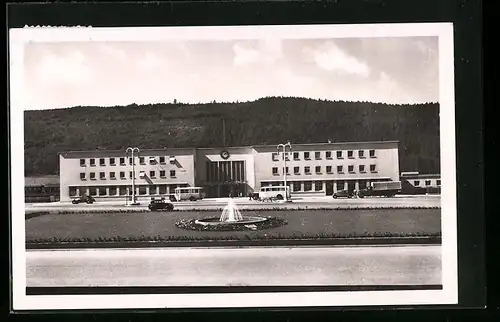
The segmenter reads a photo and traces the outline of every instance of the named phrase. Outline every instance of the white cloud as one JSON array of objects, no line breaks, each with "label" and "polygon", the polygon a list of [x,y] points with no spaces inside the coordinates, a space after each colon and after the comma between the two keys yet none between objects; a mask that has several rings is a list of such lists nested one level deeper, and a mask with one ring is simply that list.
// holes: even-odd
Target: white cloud
[{"label": "white cloud", "polygon": [[328,71],[334,71],[366,77],[368,77],[370,73],[370,69],[367,64],[350,55],[339,47],[333,42],[330,41],[314,48],[307,47],[303,49],[303,53],[309,61],[313,61],[321,68]]},{"label": "white cloud", "polygon": [[119,48],[115,45],[111,43],[107,43],[100,46],[100,48],[103,53],[112,57],[119,60],[126,60],[127,56],[124,50],[123,50]]},{"label": "white cloud", "polygon": [[37,75],[42,81],[50,83],[58,82],[59,83],[83,83],[91,80],[91,73],[85,61],[85,56],[79,51],[73,51],[69,54],[64,56],[60,55],[48,54],[41,62],[37,69]]},{"label": "white cloud", "polygon": [[283,57],[282,47],[282,43],[280,39],[265,39],[258,42],[257,48],[249,48],[242,45],[238,44],[233,45],[233,49],[234,57],[233,62],[235,66],[239,66],[257,63],[269,64],[273,64],[281,58]]},{"label": "white cloud", "polygon": [[167,63],[163,60],[159,58],[157,55],[150,52],[149,52],[145,54],[143,58],[138,61],[139,67],[145,70],[150,70],[157,69],[164,66]]}]

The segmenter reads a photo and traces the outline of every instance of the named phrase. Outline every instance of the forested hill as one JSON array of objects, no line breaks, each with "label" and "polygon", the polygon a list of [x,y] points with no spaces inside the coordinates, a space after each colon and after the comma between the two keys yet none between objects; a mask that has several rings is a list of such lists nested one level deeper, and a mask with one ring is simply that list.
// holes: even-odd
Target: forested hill
[{"label": "forested hill", "polygon": [[356,103],[324,101],[299,98],[264,98],[256,101],[239,103],[182,104],[159,104],[106,107],[76,107],[64,109],[25,112],[25,174],[30,175],[58,174],[58,152],[73,150],[125,149],[129,146],[137,146],[141,149],[171,147],[209,147],[222,145],[222,119],[225,119],[227,146],[236,146],[262,144],[275,144],[287,141],[294,143],[334,142],[400,140],[400,171],[419,171],[423,173],[439,173],[439,107],[437,103],[417,105],[390,105],[365,102]]}]

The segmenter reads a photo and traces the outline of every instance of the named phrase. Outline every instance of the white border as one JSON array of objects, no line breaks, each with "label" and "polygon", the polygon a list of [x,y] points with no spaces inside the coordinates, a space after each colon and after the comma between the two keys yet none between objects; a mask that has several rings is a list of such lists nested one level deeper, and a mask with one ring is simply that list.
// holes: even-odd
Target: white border
[{"label": "white border", "polygon": [[[458,300],[456,208],[456,185],[455,140],[453,23],[415,23],[409,24],[316,25],[270,26],[183,27],[99,28],[22,28],[9,30],[10,44],[10,77],[11,165],[12,221],[13,310],[99,309],[185,308],[262,307],[353,306],[384,305],[456,304]],[[144,295],[31,296],[25,294],[26,280],[24,199],[24,151],[23,114],[25,103],[23,96],[23,67],[24,45],[28,42],[149,41],[178,40],[215,40],[281,38],[285,39],[403,37],[412,36],[439,36],[440,141],[441,146],[442,214],[442,268],[443,290],[434,291],[324,292],[294,293],[192,294]]]}]

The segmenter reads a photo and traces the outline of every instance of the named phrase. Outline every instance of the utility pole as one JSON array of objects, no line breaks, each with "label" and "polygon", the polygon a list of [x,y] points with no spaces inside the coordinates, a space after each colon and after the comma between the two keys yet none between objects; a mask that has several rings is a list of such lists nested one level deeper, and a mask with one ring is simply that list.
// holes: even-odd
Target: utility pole
[{"label": "utility pole", "polygon": [[286,162],[286,158],[287,154],[286,150],[287,146],[289,149],[289,153],[291,153],[291,146],[290,142],[285,143],[287,144],[280,144],[277,146],[278,152],[281,148],[282,149],[283,169],[284,180],[285,192],[285,202],[290,202],[292,201],[288,199],[288,196],[289,188],[287,184],[287,177]]},{"label": "utility pole", "polygon": [[139,148],[135,147],[128,147],[126,151],[128,155],[129,151],[131,153],[132,163],[132,201],[131,205],[137,205],[140,204],[136,202],[135,185],[135,161],[134,152],[137,152],[137,155],[140,151]]}]

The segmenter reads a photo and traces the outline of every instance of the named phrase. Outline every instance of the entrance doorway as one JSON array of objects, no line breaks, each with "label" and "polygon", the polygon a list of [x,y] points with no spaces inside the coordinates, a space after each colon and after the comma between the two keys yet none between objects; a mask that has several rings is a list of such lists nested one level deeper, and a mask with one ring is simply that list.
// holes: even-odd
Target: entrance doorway
[{"label": "entrance doorway", "polygon": [[334,189],[333,185],[333,181],[326,181],[326,195],[333,195],[333,191]]}]

